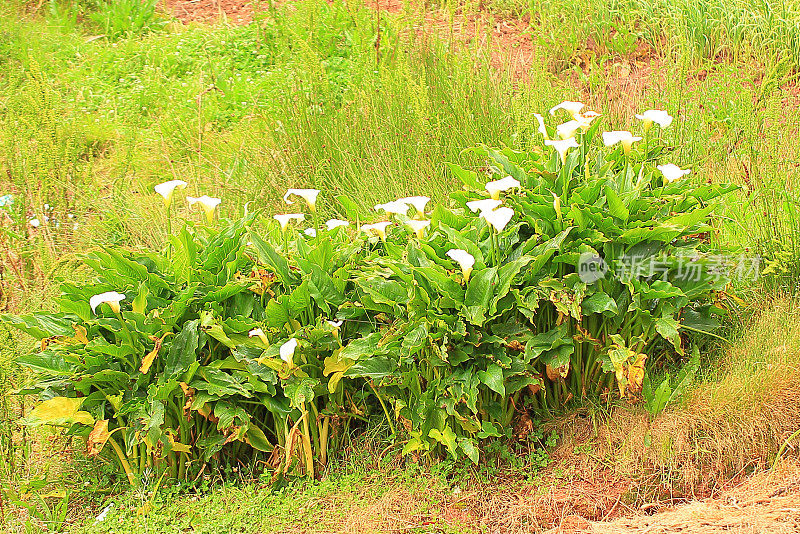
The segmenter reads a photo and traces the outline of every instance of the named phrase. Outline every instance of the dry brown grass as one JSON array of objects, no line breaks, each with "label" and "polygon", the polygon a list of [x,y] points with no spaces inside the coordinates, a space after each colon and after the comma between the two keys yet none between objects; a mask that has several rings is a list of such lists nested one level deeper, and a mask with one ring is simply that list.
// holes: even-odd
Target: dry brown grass
[{"label": "dry brown grass", "polygon": [[717,498],[705,501],[699,501],[676,507],[653,516],[636,516],[599,524],[594,524],[582,531],[598,534],[651,534],[682,533],[705,534],[786,534],[800,532],[800,466],[793,462],[783,462],[776,470],[759,474]]}]

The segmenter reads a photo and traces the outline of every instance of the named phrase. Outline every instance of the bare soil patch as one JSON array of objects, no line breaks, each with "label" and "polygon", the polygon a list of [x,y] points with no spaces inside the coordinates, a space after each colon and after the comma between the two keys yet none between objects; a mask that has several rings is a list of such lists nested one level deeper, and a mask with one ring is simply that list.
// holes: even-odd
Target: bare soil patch
[{"label": "bare soil patch", "polygon": [[232,24],[246,24],[252,20],[253,10],[252,2],[245,0],[161,0],[160,4],[163,9],[184,23],[198,22],[209,23],[224,20]]}]

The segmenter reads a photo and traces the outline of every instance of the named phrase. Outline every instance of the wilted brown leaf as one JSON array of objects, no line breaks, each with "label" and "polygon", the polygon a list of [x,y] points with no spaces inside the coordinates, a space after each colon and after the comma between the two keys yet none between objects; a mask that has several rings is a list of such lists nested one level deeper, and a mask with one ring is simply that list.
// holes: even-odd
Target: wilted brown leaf
[{"label": "wilted brown leaf", "polygon": [[108,429],[109,420],[105,419],[96,421],[93,429],[89,435],[87,442],[87,454],[91,457],[99,455],[110,436],[110,433]]}]

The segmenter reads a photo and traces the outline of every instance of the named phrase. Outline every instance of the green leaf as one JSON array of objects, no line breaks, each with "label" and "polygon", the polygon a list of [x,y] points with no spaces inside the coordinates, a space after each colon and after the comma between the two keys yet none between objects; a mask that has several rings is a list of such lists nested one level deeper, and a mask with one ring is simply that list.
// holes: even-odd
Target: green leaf
[{"label": "green leaf", "polygon": [[302,379],[294,377],[284,383],[284,392],[293,407],[300,409],[304,403],[312,401],[315,397],[314,388],[320,381],[307,377]]},{"label": "green leaf", "polygon": [[491,267],[473,272],[472,276],[469,281],[464,301],[465,317],[469,322],[477,326],[481,326],[485,322],[490,300],[494,293],[497,283],[497,267]]},{"label": "green leaf", "polygon": [[199,337],[198,328],[199,320],[195,319],[185,323],[182,329],[175,337],[171,344],[165,361],[164,376],[167,378],[175,378],[184,373],[189,369],[190,364],[196,361],[196,351],[198,347]]},{"label": "green leaf", "polygon": [[609,315],[617,315],[619,312],[616,302],[606,293],[601,291],[593,294],[581,302],[581,307],[584,314],[602,313]]},{"label": "green leaf", "polygon": [[501,437],[502,434],[498,428],[492,422],[488,421],[483,421],[481,431],[477,433],[477,437],[481,439],[485,439],[491,437]]},{"label": "green leaf", "polygon": [[290,287],[296,280],[289,267],[289,265],[285,258],[281,255],[268,243],[264,240],[255,232],[251,230],[249,238],[255,248],[260,262],[272,268],[272,269],[286,287]]},{"label": "green leaf", "polygon": [[684,365],[676,377],[675,384],[669,397],[667,404],[674,402],[682,396],[684,392],[692,383],[700,367],[700,355],[698,347],[694,346],[690,360]]},{"label": "green leaf", "polygon": [[243,440],[249,445],[255,449],[264,452],[270,452],[274,449],[274,445],[271,444],[263,431],[258,427],[251,423],[248,427]]},{"label": "green leaf", "polygon": [[357,362],[345,372],[345,376],[352,377],[362,377],[371,378],[377,380],[382,379],[389,376],[393,376],[397,369],[397,365],[396,360],[385,356],[373,356],[373,357],[363,360]]},{"label": "green leaf", "polygon": [[339,359],[348,359],[356,361],[373,356],[377,349],[381,336],[381,332],[375,332],[364,337],[355,339],[346,345],[339,354]]},{"label": "green leaf", "polygon": [[630,216],[629,211],[625,204],[615,191],[610,186],[605,186],[605,194],[608,205],[609,211],[613,216],[625,222],[627,222]]},{"label": "green leaf", "polygon": [[474,439],[466,438],[459,438],[458,442],[461,449],[465,454],[473,463],[473,464],[477,465],[479,461],[479,450],[475,443]]},{"label": "green leaf", "polygon": [[72,321],[64,316],[40,313],[36,313],[26,316],[0,315],[0,322],[10,325],[26,333],[39,340],[55,336],[71,336],[75,334]]},{"label": "green leaf", "polygon": [[681,354],[682,352],[680,336],[678,330],[680,326],[677,320],[671,316],[665,316],[658,318],[655,322],[655,327],[660,336],[671,343]]},{"label": "green leaf", "polygon": [[429,431],[429,436],[445,446],[454,459],[457,458],[457,449],[458,445],[456,436],[452,429],[446,424],[442,432],[435,428],[434,428]]},{"label": "green leaf", "polygon": [[465,185],[469,188],[475,190],[483,190],[484,184],[478,178],[478,174],[474,171],[467,170],[454,163],[445,162],[445,164],[452,174],[457,178]]},{"label": "green leaf", "polygon": [[494,391],[502,396],[505,396],[505,390],[503,372],[502,368],[496,364],[490,364],[486,371],[479,371],[477,374],[481,382]]},{"label": "green leaf", "polygon": [[208,367],[201,367],[197,372],[190,384],[192,388],[205,391],[212,395],[220,397],[235,395],[241,395],[248,398],[252,396],[248,387],[243,383],[224,371]]}]

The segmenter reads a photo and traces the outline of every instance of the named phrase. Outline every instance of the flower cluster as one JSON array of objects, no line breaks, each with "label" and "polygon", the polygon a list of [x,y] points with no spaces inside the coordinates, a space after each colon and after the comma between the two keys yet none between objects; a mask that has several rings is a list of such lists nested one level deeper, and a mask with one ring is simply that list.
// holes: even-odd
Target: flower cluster
[{"label": "flower cluster", "polygon": [[[550,146],[559,154],[562,164],[566,164],[566,157],[571,149],[581,147],[576,136],[588,133],[593,120],[601,115],[597,112],[589,110],[583,111],[586,106],[582,102],[570,101],[565,101],[548,110],[551,116],[560,110],[565,110],[573,119],[555,127],[556,139],[550,139],[542,114],[534,114],[539,126],[538,130],[545,140],[545,145]],[[634,135],[629,131],[620,130],[603,132],[602,137],[604,145],[610,147],[618,144],[622,146],[625,154],[630,155],[634,142],[643,141],[643,137]],[[669,127],[673,121],[673,117],[663,110],[651,109],[634,116],[642,122],[645,135],[655,123],[662,129]],[[673,164],[665,164],[657,167],[667,182],[675,181],[690,173],[690,170],[684,170]]]}]

